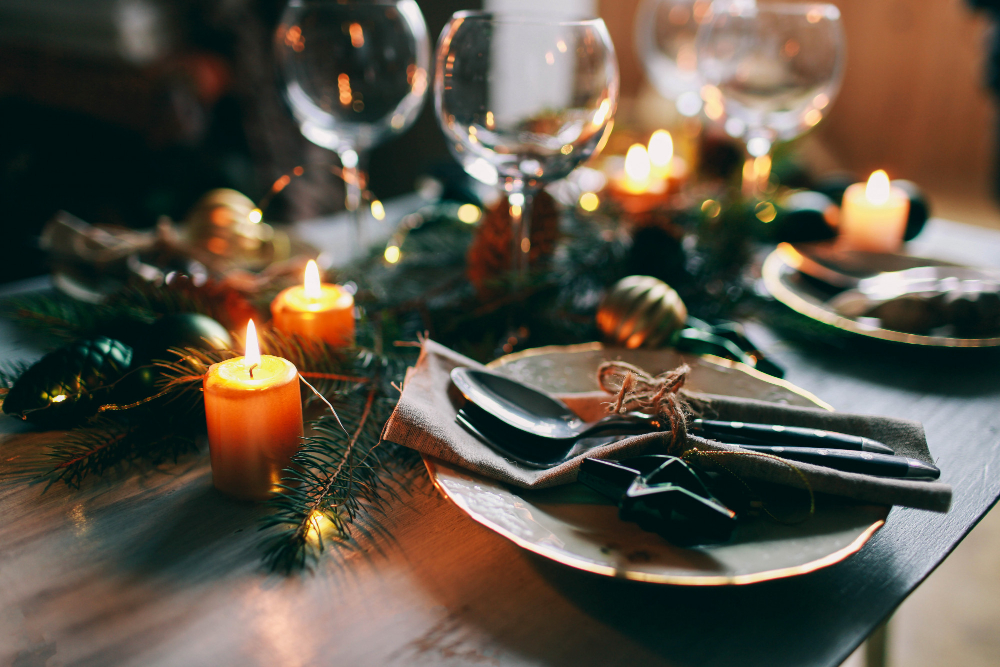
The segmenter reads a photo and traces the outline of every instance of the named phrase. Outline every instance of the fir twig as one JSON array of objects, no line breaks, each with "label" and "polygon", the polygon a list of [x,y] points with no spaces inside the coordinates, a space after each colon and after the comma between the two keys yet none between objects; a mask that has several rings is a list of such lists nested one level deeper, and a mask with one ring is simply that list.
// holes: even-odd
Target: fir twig
[{"label": "fir twig", "polygon": [[[265,562],[271,570],[286,572],[310,568],[329,541],[348,548],[353,548],[352,531],[360,514],[381,513],[389,487],[381,477],[387,470],[387,459],[380,450],[381,425],[394,401],[379,396],[379,382],[373,381],[365,390],[349,393],[337,406],[343,421],[349,424],[348,434],[336,427],[333,417],[325,416],[310,425],[316,434],[306,438],[302,447],[293,459],[293,467],[287,470],[280,493],[268,503],[274,512],[263,520],[262,529],[281,529],[265,542]],[[371,523],[374,529],[378,530],[378,523]]]},{"label": "fir twig", "polygon": [[170,416],[158,419],[151,414],[144,419],[127,423],[101,418],[84,427],[70,432],[64,440],[52,446],[47,457],[47,469],[39,476],[50,484],[60,482],[77,489],[87,476],[104,474],[112,469],[142,460],[155,465],[169,459],[176,459],[182,454],[196,449],[197,429],[193,421]]}]

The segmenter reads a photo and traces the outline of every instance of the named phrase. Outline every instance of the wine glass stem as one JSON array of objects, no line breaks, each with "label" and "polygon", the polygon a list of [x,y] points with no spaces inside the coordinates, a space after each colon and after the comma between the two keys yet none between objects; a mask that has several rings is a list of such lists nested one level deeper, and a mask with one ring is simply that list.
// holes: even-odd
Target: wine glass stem
[{"label": "wine glass stem", "polygon": [[365,204],[365,196],[368,178],[367,167],[368,157],[367,153],[359,153],[350,148],[339,153],[343,169],[343,179],[345,183],[345,208],[349,211],[354,230],[354,254],[359,256],[363,254],[366,249],[365,244],[365,227],[368,217],[368,210]]},{"label": "wine glass stem", "polygon": [[510,278],[514,289],[524,287],[528,281],[531,240],[530,228],[531,220],[531,209],[535,193],[529,191],[521,190],[509,193],[508,200],[511,219],[512,241],[511,268]]}]

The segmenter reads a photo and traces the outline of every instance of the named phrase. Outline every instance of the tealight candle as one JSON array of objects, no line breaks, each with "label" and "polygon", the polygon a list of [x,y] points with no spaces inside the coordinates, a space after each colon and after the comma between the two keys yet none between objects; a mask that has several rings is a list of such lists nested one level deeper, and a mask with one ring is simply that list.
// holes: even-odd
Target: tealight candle
[{"label": "tealight candle", "polygon": [[633,144],[629,149],[624,159],[608,158],[605,162],[605,168],[608,172],[608,193],[629,213],[640,213],[649,211],[665,199],[668,193],[666,179],[652,174],[652,166],[646,148],[640,144]]},{"label": "tealight candle", "polygon": [[340,286],[320,283],[318,268],[315,261],[310,260],[307,265],[303,285],[290,287],[281,292],[271,304],[274,328],[287,333],[296,333],[306,337],[320,339],[334,346],[344,347],[353,344],[355,328],[353,296]]},{"label": "tealight candle", "polygon": [[203,381],[205,407],[213,481],[216,489],[240,499],[261,500],[271,496],[280,482],[283,470],[289,467],[291,458],[299,448],[303,434],[302,407],[297,369],[291,362],[279,357],[260,354],[253,320],[248,323],[245,356],[214,364],[208,370]]},{"label": "tealight candle", "polygon": [[665,179],[670,192],[677,192],[687,179],[688,173],[688,165],[684,159],[675,155],[674,144],[672,136],[668,131],[660,129],[653,132],[647,146],[648,157],[651,165],[652,176]]},{"label": "tealight candle", "polygon": [[875,252],[896,252],[902,244],[909,210],[909,199],[904,191],[891,185],[885,171],[879,170],[872,174],[867,183],[857,183],[850,185],[844,193],[839,226],[839,243],[846,248]]}]

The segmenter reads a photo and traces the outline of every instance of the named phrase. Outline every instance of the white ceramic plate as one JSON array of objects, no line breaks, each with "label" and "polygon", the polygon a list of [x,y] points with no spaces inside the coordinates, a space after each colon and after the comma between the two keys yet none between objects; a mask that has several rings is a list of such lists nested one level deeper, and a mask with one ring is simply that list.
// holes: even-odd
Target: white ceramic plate
[{"label": "white ceramic plate", "polygon": [[[821,506],[807,522],[789,527],[760,517],[741,522],[730,543],[693,548],[675,547],[656,534],[643,531],[635,524],[618,520],[617,507],[579,483],[534,491],[516,488],[427,457],[424,462],[436,487],[473,519],[528,550],[569,566],[607,576],[678,585],[727,585],[746,584],[802,574],[839,562],[860,549],[885,521],[889,508],[857,505]],[[657,374],[686,360],[692,367],[687,386],[693,390],[765,400],[792,405],[830,407],[803,390],[737,363],[710,357],[694,357],[669,350],[636,350],[604,349],[599,345],[541,348],[503,357],[490,365],[497,371],[556,394],[596,391],[595,369],[604,360],[621,359]]]}]

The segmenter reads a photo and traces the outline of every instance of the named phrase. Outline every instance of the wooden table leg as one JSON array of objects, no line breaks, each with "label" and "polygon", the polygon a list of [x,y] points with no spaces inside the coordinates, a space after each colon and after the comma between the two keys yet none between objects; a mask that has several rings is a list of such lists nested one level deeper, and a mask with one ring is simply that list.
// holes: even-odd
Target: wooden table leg
[{"label": "wooden table leg", "polygon": [[887,667],[888,663],[888,626],[891,618],[886,620],[877,626],[865,642],[865,663],[866,667]]}]

